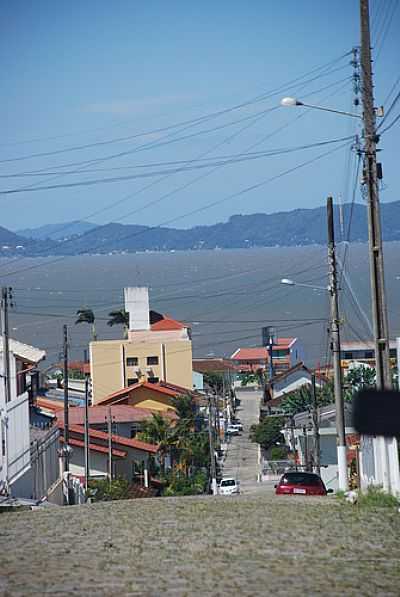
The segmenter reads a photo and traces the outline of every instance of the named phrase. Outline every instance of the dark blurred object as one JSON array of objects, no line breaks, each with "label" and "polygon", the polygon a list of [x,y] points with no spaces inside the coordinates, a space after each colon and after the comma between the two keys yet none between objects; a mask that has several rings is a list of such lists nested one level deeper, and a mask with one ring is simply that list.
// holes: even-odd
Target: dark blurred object
[{"label": "dark blurred object", "polygon": [[392,391],[384,391],[364,390],[355,397],[353,403],[353,426],[359,433],[368,435],[391,436],[400,436],[400,392]]}]

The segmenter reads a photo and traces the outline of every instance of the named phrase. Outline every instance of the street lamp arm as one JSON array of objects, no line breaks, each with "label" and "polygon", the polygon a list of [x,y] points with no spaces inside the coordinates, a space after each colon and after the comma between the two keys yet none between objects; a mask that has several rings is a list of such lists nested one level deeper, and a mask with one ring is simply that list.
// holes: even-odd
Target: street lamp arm
[{"label": "street lamp arm", "polygon": [[284,278],[281,280],[281,284],[285,285],[296,286],[304,287],[313,289],[315,290],[330,291],[330,287],[325,287],[312,285],[304,283],[300,283],[289,279]]},{"label": "street lamp arm", "polygon": [[334,109],[305,103],[301,101],[296,98],[290,97],[285,97],[280,102],[282,106],[286,107],[303,106],[308,108],[320,110],[348,116],[356,118],[362,119],[361,115],[349,112]]}]

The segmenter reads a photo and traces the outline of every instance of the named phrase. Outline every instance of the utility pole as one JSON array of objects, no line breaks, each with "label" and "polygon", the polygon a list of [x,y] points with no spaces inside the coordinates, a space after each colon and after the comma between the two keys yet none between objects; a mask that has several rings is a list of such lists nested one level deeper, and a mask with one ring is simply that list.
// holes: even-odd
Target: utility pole
[{"label": "utility pole", "polygon": [[5,482],[3,489],[7,496],[9,492],[8,473],[8,419],[7,406],[11,399],[11,387],[9,341],[8,300],[11,295],[12,289],[4,286],[1,290],[1,312],[2,316],[1,320],[2,330],[3,352],[3,369],[2,374],[4,382],[4,403],[3,408],[0,408],[0,418],[1,432],[3,443],[2,450],[4,458]]},{"label": "utility pole", "polygon": [[90,473],[90,468],[89,429],[89,376],[86,376],[85,381],[85,408],[84,431],[85,455],[85,490],[87,495]]},{"label": "utility pole", "polygon": [[314,460],[315,472],[320,476],[320,436],[319,432],[318,409],[317,401],[316,382],[316,378],[315,373],[313,373],[311,379],[312,408],[313,435],[314,433]]},{"label": "utility pole", "polygon": [[108,411],[108,465],[109,469],[108,473],[109,477],[109,482],[111,488],[112,478],[112,415],[111,406],[109,406]]},{"label": "utility pole", "polygon": [[[376,371],[376,384],[378,390],[390,389],[392,385],[390,367],[390,350],[387,307],[385,291],[384,268],[379,197],[379,181],[382,177],[382,169],[376,158],[376,146],[379,141],[376,128],[376,115],[374,103],[369,14],[369,0],[360,0],[361,51],[360,56],[362,79],[362,94],[364,129],[364,158],[363,181],[367,196],[368,228],[369,240],[370,276]],[[376,437],[374,443],[380,463],[381,481],[386,491],[394,490],[398,476],[399,459],[397,442],[396,438]]]},{"label": "utility pole", "polygon": [[71,496],[69,472],[69,452],[70,448],[69,443],[69,399],[68,376],[68,332],[67,325],[64,323],[63,330],[63,375],[64,397],[64,451],[63,449],[64,457],[64,471],[67,485],[66,492],[66,504],[71,505]]},{"label": "utility pole", "polygon": [[213,411],[211,399],[211,394],[208,398],[209,402],[209,418],[208,422],[209,440],[210,462],[211,484],[212,491],[213,495],[217,495],[216,467],[215,456],[214,435],[213,430],[214,426],[213,419]]},{"label": "utility pole", "polygon": [[348,486],[345,428],[344,407],[342,388],[342,375],[340,357],[341,359],[340,329],[337,282],[334,229],[333,206],[332,197],[327,197],[328,246],[329,278],[330,307],[331,315],[331,337],[333,356],[334,388],[336,415],[337,443],[338,472],[339,476],[339,489],[347,492]]},{"label": "utility pole", "polygon": [[370,277],[372,304],[372,311],[374,334],[377,389],[391,388],[388,321],[385,292],[383,256],[379,199],[379,181],[381,168],[379,164],[379,177],[376,155],[376,146],[379,140],[376,130],[376,116],[374,104],[372,70],[369,13],[369,0],[360,0],[361,42],[361,50],[360,55],[362,79],[362,94],[364,129],[364,164],[363,181],[367,192],[369,248],[370,264]]},{"label": "utility pole", "polygon": [[11,401],[11,385],[10,366],[9,343],[9,333],[8,304],[8,300],[11,295],[11,288],[3,287],[2,289],[3,333],[3,344],[4,376],[5,396],[6,404]]},{"label": "utility pole", "polygon": [[307,471],[309,470],[309,455],[308,442],[307,427],[303,425],[304,448],[304,470]]}]

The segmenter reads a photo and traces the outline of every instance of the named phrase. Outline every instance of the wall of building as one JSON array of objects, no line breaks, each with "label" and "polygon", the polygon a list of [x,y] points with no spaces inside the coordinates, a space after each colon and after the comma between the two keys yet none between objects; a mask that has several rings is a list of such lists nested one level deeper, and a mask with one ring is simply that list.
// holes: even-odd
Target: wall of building
[{"label": "wall of building", "polygon": [[[29,420],[29,397],[26,391],[17,397],[16,370],[16,358],[10,350],[10,378],[11,400],[6,404],[4,383],[0,383],[0,413],[1,417],[0,426],[0,437],[1,445],[5,445],[5,453],[0,449],[0,486],[7,478],[10,485],[12,484],[28,470],[30,466],[30,443]],[[1,375],[4,375],[4,367],[2,353],[0,356],[0,367]]]},{"label": "wall of building", "polygon": [[16,497],[22,497],[34,499],[41,499],[47,496],[49,492],[60,479],[60,468],[58,451],[59,447],[59,429],[52,429],[41,441],[33,442],[30,449],[30,468],[12,485],[12,495]]},{"label": "wall of building", "polygon": [[[171,342],[147,342],[139,343],[120,340],[114,341],[91,342],[90,347],[91,373],[93,388],[93,404],[97,403],[103,398],[131,384],[151,378],[159,380],[164,380],[170,383],[190,389],[192,388],[192,351],[191,340],[179,340]],[[148,364],[148,357],[155,357],[158,364]],[[127,359],[135,359],[134,363],[128,365]]]}]

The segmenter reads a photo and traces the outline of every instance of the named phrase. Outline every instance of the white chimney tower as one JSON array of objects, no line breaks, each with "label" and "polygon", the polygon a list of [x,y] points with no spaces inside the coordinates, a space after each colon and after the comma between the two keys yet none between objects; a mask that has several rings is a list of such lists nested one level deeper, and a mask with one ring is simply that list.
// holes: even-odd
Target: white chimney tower
[{"label": "white chimney tower", "polygon": [[124,289],[124,295],[125,309],[129,314],[129,331],[144,331],[150,329],[149,310],[149,302],[148,287],[129,287]]}]

